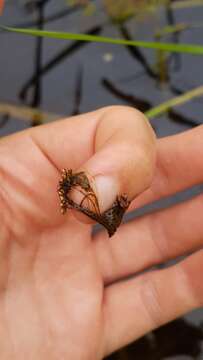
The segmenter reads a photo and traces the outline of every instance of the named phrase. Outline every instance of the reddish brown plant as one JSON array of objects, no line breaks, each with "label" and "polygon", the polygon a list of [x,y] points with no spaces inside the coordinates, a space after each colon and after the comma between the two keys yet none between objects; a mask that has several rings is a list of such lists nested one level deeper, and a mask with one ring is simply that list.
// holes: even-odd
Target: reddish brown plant
[{"label": "reddish brown plant", "polygon": [[4,0],[0,0],[0,15],[3,9],[4,4]]},{"label": "reddish brown plant", "polygon": [[[71,169],[67,170],[63,168],[61,180],[59,181],[58,192],[60,199],[61,212],[64,214],[66,213],[67,209],[74,209],[81,212],[102,225],[106,228],[110,237],[114,234],[121,223],[124,214],[128,207],[130,203],[126,195],[117,196],[117,197],[111,208],[101,214],[99,207],[99,203],[96,195],[85,172],[74,173]],[[80,192],[83,196],[83,197],[79,205],[70,197],[71,190],[76,190]]]}]

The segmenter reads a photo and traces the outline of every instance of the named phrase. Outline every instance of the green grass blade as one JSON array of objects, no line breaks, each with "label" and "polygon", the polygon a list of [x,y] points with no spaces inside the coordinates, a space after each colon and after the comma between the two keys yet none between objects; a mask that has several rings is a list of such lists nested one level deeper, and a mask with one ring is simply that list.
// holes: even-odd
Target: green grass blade
[{"label": "green grass blade", "polygon": [[199,87],[187,92],[184,94],[171,99],[155,107],[154,107],[145,113],[146,116],[150,119],[163,115],[165,113],[173,107],[181,105],[197,97],[203,96],[203,86],[199,86]]},{"label": "green grass blade", "polygon": [[203,6],[203,1],[201,0],[180,0],[171,4],[171,7],[176,10],[179,9],[191,8],[194,7]]},{"label": "green grass blade", "polygon": [[132,46],[136,46],[145,48],[163,50],[163,51],[181,53],[186,53],[194,55],[203,55],[203,45],[182,44],[178,44],[158,42],[134,41],[126,40],[122,39],[118,39],[93,35],[83,34],[70,33],[66,32],[44,31],[39,30],[35,29],[24,29],[7,27],[3,26],[2,29],[12,32],[33,36],[37,36],[55,39],[68,40],[74,40],[94,42],[114,44],[119,45]]}]

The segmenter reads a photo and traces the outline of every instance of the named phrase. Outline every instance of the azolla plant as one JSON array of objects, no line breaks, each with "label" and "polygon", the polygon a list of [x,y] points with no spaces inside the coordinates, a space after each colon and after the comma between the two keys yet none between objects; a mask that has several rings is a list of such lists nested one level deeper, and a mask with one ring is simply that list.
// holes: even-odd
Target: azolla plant
[{"label": "azolla plant", "polygon": [[[114,234],[121,223],[123,216],[125,212],[129,206],[130,202],[127,197],[127,195],[122,195],[117,197],[111,208],[106,211],[102,213],[100,212],[99,203],[96,195],[85,172],[81,172],[75,173],[70,169],[69,170],[63,169],[61,178],[59,182],[58,192],[60,199],[61,212],[64,214],[66,213],[67,209],[74,209],[86,215],[90,218],[104,226],[108,232],[110,238]],[[82,194],[82,199],[79,204],[74,201],[71,197],[72,190],[76,190]]]}]

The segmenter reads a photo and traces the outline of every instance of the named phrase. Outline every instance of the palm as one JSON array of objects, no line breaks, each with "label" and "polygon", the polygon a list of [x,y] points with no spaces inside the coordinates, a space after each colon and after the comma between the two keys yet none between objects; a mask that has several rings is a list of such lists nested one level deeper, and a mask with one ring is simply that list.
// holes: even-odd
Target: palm
[{"label": "palm", "polygon": [[[34,144],[30,143],[29,150],[25,159],[22,151],[17,160],[14,153],[10,158],[5,159],[9,170],[4,176],[3,200],[1,209],[1,215],[4,219],[5,228],[1,237],[1,253],[4,259],[1,269],[2,276],[1,283],[6,290],[1,292],[2,310],[1,318],[5,319],[3,331],[10,333],[16,352],[24,352],[28,357],[32,348],[33,359],[42,358],[67,358],[67,348],[68,350],[68,358],[81,359],[97,359],[102,335],[102,302],[103,284],[91,240],[90,226],[79,223],[74,217],[69,214],[64,217],[59,213],[58,201],[56,190],[57,184],[55,170]],[[25,340],[26,327],[29,329]],[[26,346],[22,350],[22,343]],[[14,173],[13,168],[18,169]],[[35,169],[33,164],[37,165]]]}]

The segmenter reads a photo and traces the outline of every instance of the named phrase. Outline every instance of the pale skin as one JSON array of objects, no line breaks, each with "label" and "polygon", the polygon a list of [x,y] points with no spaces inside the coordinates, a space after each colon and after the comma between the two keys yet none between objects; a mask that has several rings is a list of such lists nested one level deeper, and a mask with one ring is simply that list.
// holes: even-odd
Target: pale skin
[{"label": "pale skin", "polygon": [[[0,220],[1,224],[0,241],[0,359],[5,360],[41,360],[48,359],[99,360],[157,327],[203,305],[202,267],[203,261],[202,242],[203,236],[202,213],[202,195],[168,209],[139,218],[121,226],[110,240],[105,230],[95,235],[91,235],[92,224],[70,211],[65,216],[60,214],[57,187],[61,168],[84,169],[93,176],[98,174],[107,175],[114,179],[115,187],[121,193],[127,193],[132,202],[130,210],[172,194],[196,184],[203,183],[203,167],[202,126],[179,135],[157,140],[145,118],[139,111],[126,107],[110,107],[28,130],[0,139]],[[152,266],[191,252],[195,252],[171,268],[135,275]],[[100,194],[99,200],[101,208],[105,208],[109,200]]]}]

